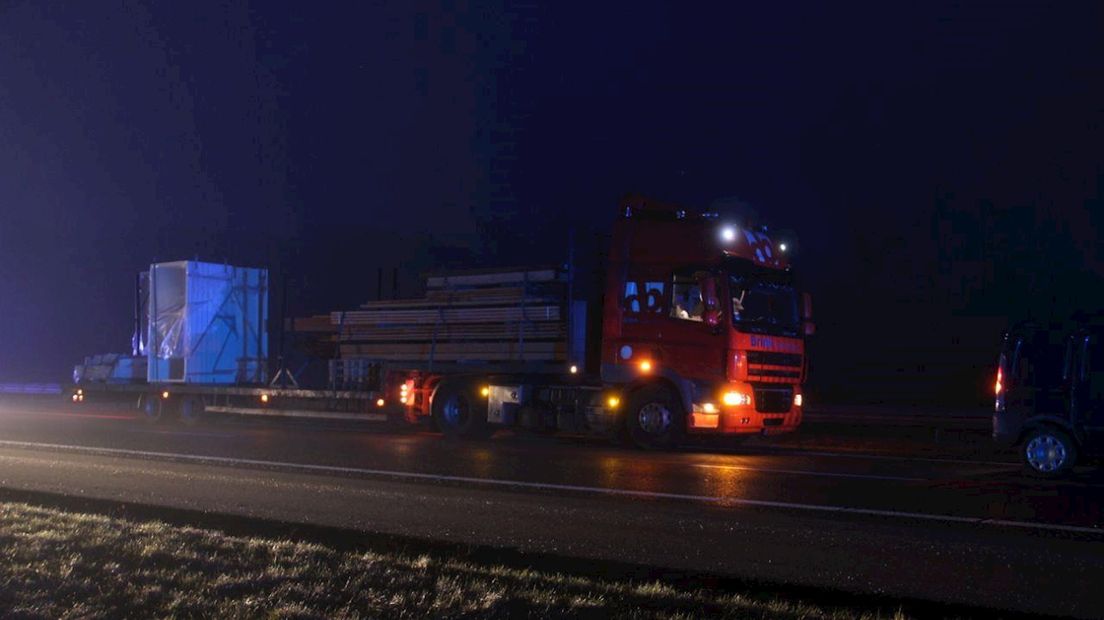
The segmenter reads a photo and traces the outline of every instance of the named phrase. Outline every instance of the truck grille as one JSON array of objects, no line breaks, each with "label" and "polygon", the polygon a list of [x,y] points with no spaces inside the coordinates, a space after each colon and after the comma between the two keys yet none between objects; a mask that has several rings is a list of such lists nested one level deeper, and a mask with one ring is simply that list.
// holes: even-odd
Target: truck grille
[{"label": "truck grille", "polygon": [[749,377],[764,380],[775,380],[780,383],[788,379],[801,379],[803,359],[800,354],[785,353],[771,351],[751,350],[746,353]]},{"label": "truck grille", "polygon": [[770,351],[763,351],[751,350],[747,352],[747,360],[749,364],[779,366],[787,366],[799,368],[802,366],[802,356],[799,354],[783,353]]},{"label": "truck grille", "polygon": [[786,413],[790,411],[793,400],[793,388],[788,386],[766,388],[762,387],[757,387],[753,388],[756,411],[760,413]]}]

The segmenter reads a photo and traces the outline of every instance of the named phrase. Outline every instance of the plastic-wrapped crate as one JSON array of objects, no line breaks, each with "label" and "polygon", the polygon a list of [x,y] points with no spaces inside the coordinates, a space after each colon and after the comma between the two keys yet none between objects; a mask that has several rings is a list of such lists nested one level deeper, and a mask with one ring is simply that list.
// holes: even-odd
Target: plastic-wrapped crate
[{"label": "plastic-wrapped crate", "polygon": [[257,384],[266,382],[268,291],[268,270],[192,261],[152,264],[149,274],[148,329],[148,382],[155,383]]},{"label": "plastic-wrapped crate", "polygon": [[101,354],[93,356],[86,357],[83,362],[74,368],[73,377],[74,383],[130,383],[146,381],[148,372],[146,358],[119,354]]}]

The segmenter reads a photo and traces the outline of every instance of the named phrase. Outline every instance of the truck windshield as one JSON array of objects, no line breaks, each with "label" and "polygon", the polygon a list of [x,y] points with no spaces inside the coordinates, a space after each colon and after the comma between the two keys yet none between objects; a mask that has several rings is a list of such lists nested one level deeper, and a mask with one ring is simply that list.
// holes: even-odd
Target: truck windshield
[{"label": "truck windshield", "polygon": [[731,285],[733,324],[737,329],[757,332],[787,334],[796,334],[799,330],[800,319],[797,296],[792,286],[786,284],[742,276],[731,276]]}]

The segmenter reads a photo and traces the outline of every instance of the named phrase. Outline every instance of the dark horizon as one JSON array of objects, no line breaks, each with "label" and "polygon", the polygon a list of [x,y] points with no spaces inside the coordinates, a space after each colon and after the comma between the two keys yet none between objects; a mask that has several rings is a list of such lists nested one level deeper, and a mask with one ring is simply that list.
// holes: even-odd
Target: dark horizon
[{"label": "dark horizon", "polygon": [[375,295],[376,268],[402,267],[402,289],[411,293],[420,273],[434,266],[545,263],[562,260],[569,227],[582,237],[603,231],[623,193],[636,192],[697,207],[749,210],[799,236],[797,268],[816,301],[819,328],[813,378],[829,391],[873,362],[897,370],[950,363],[971,373],[943,385],[965,401],[995,354],[999,331],[1006,322],[1032,314],[1044,318],[1104,306],[1104,159],[1104,9],[1098,3],[887,6],[824,7],[813,3],[704,12],[660,3],[609,8],[497,4],[484,11],[460,1],[340,8],[235,3],[222,7],[128,5],[115,9],[15,1],[0,10],[0,137],[8,148],[0,149],[0,380],[63,380],[84,354],[128,350],[134,273],[155,261],[199,258],[270,267],[290,273],[299,292],[290,309],[299,315],[352,306]]}]

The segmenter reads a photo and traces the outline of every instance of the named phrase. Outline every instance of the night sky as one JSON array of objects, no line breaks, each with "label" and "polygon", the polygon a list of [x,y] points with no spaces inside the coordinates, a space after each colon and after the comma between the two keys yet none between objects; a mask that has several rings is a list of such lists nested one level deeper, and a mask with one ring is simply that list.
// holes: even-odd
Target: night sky
[{"label": "night sky", "polygon": [[0,380],[63,380],[81,355],[129,349],[133,274],[153,261],[191,258],[273,266],[292,277],[298,314],[352,306],[375,295],[376,267],[401,267],[404,291],[433,265],[549,263],[562,260],[569,227],[585,239],[608,228],[619,196],[630,191],[701,207],[735,208],[797,233],[801,282],[816,296],[819,331],[813,366],[826,395],[858,373],[884,383],[877,373],[921,371],[945,389],[970,390],[1009,318],[1060,315],[1078,307],[1101,307],[1104,277],[1104,4],[1096,2],[806,3],[718,3],[713,11],[688,3],[382,2],[338,3],[229,2],[86,3],[0,0]]}]

